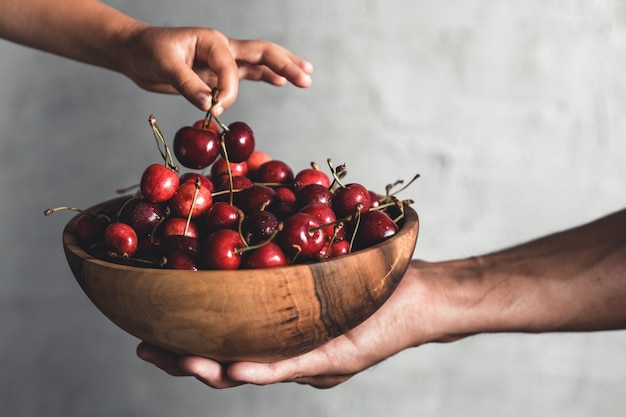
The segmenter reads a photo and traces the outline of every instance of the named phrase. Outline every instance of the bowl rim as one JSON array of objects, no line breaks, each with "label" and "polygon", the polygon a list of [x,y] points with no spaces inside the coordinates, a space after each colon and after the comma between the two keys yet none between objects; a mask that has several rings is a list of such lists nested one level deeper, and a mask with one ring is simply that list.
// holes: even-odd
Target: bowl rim
[{"label": "bowl rim", "polygon": [[[78,213],[69,220],[63,228],[62,237],[63,248],[84,263],[92,263],[99,266],[115,270],[134,271],[144,271],[149,270],[155,273],[172,272],[187,274],[203,274],[207,275],[218,272],[222,274],[229,273],[235,274],[245,271],[250,272],[254,269],[217,270],[206,269],[190,270],[178,270],[163,268],[150,268],[132,265],[127,265],[108,261],[91,255],[80,246],[73,232],[76,222],[82,214]],[[404,205],[404,213],[399,230],[396,234],[385,240],[374,245],[340,256],[317,262],[310,262],[261,269],[265,270],[279,271],[303,267],[310,267],[320,264],[339,263],[348,256],[367,256],[368,253],[399,239],[415,229],[415,236],[412,249],[414,251],[419,231],[419,216],[416,210],[408,205]],[[84,212],[97,212],[102,209],[123,201],[130,197],[124,196],[103,201],[88,208]]]}]

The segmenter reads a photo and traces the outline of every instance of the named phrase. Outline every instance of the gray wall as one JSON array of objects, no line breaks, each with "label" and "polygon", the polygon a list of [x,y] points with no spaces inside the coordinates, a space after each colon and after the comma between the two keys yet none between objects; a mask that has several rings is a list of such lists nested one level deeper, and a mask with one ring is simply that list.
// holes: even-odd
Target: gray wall
[{"label": "gray wall", "polygon": [[[626,104],[626,7],[621,0],[573,1],[451,0],[429,1],[203,1],[167,2],[118,0],[110,3],[131,15],[154,24],[214,26],[233,37],[270,39],[291,48],[316,64],[314,87],[304,90],[243,83],[238,103],[222,117],[225,121],[246,120],[255,130],[259,147],[297,167],[328,158],[348,164],[351,178],[379,189],[392,180],[423,174],[404,196],[414,198],[423,223],[416,256],[430,260],[450,259],[490,251],[593,219],[625,206]],[[166,135],[202,116],[181,98],[144,93],[122,76],[0,41],[0,222],[0,415],[10,417],[35,416],[485,416],[618,416],[626,409],[623,388],[626,381],[626,334],[484,335],[448,345],[431,345],[403,352],[331,391],[287,384],[214,391],[189,378],[174,378],[135,358],[136,340],[111,324],[89,302],[72,277],[63,256],[59,235],[70,213],[44,218],[42,210],[55,205],[87,206],[113,196],[116,188],[135,183],[144,167],[158,158],[146,117],[155,113]]]}]

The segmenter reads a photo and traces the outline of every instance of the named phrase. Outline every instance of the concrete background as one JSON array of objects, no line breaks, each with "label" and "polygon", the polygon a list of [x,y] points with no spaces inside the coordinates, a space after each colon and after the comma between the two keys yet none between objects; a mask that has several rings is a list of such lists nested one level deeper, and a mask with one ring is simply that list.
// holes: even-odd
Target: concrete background
[{"label": "concrete background", "polygon": [[[260,148],[299,167],[329,157],[348,164],[351,178],[379,190],[390,181],[420,173],[423,177],[406,192],[421,215],[422,227],[416,257],[432,260],[447,259],[490,251],[591,220],[626,205],[626,75],[626,6],[621,0],[547,1],[480,0],[406,1],[198,1],[116,1],[110,3],[139,19],[156,24],[214,26],[232,37],[269,39],[287,46],[315,63],[314,87],[304,90],[243,83],[238,104],[224,114],[224,121],[245,120],[254,128]],[[157,158],[146,117],[155,113],[166,135],[202,116],[183,99],[143,92],[122,76],[0,41],[0,220],[0,415],[8,417],[55,416],[486,416],[619,416],[626,410],[626,334],[621,332],[545,335],[482,335],[449,345],[430,345],[401,353],[335,389],[323,391],[293,384],[214,391],[190,378],[173,378],[135,357],[136,340],[115,327],[92,306],[73,279],[63,257],[59,235],[70,213],[45,218],[41,210],[58,205],[87,206],[113,196],[116,188],[136,183],[143,168]]]}]

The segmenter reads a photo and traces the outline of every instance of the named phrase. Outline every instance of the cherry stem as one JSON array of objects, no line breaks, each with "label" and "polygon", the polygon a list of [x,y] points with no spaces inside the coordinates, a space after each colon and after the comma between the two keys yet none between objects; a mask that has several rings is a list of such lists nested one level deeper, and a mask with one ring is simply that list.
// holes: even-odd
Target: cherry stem
[{"label": "cherry stem", "polygon": [[75,207],[67,206],[63,206],[59,207],[51,208],[44,210],[44,216],[48,216],[58,211],[62,211],[67,210],[74,211],[88,215],[94,217],[97,215],[95,214]]},{"label": "cherry stem", "polygon": [[399,189],[397,190],[392,194],[391,195],[391,190],[394,186],[399,185],[404,183],[400,180],[395,182],[394,184],[391,184],[386,187],[387,195],[388,196],[397,194],[402,191],[409,187],[412,183],[420,177],[420,174],[416,174],[408,183]]},{"label": "cherry stem", "polygon": [[118,188],[116,191],[117,194],[125,194],[129,192],[134,189],[138,189],[140,186],[140,184],[136,184],[123,188]]},{"label": "cherry stem", "polygon": [[349,251],[352,252],[353,243],[354,243],[358,229],[360,225],[361,215],[361,211],[364,207],[362,203],[358,203],[360,204],[357,207],[357,208],[354,231],[353,232],[350,240]]},{"label": "cherry stem", "polygon": [[212,117],[221,128],[225,131],[229,131],[229,129],[227,125],[226,125],[216,116],[211,115],[210,112],[213,107],[219,103],[219,101],[217,98],[219,91],[216,86],[212,90],[212,102],[211,106],[207,112],[207,116]]},{"label": "cherry stem", "polygon": [[224,133],[220,137],[220,144],[225,162],[226,162],[227,171],[229,182],[229,201],[232,206],[233,204],[233,177],[227,150],[226,149],[224,138]]},{"label": "cherry stem", "polygon": [[153,131],[153,132],[157,146],[166,166],[178,172],[178,167],[174,164],[173,159],[168,146],[165,138],[157,123],[155,115],[149,115],[149,123]]},{"label": "cherry stem", "polygon": [[235,248],[235,252],[239,254],[252,250],[259,248],[266,245],[271,242],[282,229],[282,223],[279,223],[279,224],[269,237],[265,240],[258,243],[254,245],[248,245],[245,239],[243,239],[245,244],[247,245],[242,248]]},{"label": "cherry stem", "polygon": [[333,167],[331,158],[327,158],[327,163],[331,171],[333,178],[333,182],[329,188],[332,190],[336,185],[341,188],[345,188],[345,185],[341,182],[341,177],[345,175],[346,170],[346,166],[344,163],[336,168]]},{"label": "cherry stem", "polygon": [[201,186],[201,182],[200,177],[197,177],[195,181],[195,188],[189,211],[183,232],[183,236],[186,236],[188,231],[189,226],[191,222],[194,207],[195,207],[196,202]]},{"label": "cherry stem", "polygon": [[153,265],[161,267],[164,267],[167,263],[165,258],[163,258],[159,261],[155,261],[141,258],[134,257],[130,257],[126,255],[121,255],[114,252],[107,252],[107,256],[111,258],[120,258],[125,260],[129,260],[135,263],[140,264]]}]

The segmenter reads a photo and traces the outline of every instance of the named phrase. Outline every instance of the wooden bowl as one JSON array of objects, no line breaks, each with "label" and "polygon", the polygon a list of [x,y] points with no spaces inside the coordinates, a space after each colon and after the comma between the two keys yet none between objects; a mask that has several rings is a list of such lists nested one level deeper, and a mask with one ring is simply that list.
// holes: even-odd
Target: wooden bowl
[{"label": "wooden bowl", "polygon": [[[401,280],[411,260],[416,243],[419,226],[418,214],[409,206],[399,232],[391,238],[375,246],[323,262],[264,269],[225,271],[187,271],[145,268],[117,264],[94,258],[80,248],[73,233],[77,216],[70,220],[63,231],[63,245],[70,268],[85,293],[103,314],[122,329],[140,339],[173,352],[200,355],[222,362],[246,360],[267,362],[294,356],[307,352],[354,328],[375,312],[388,298]],[[91,211],[100,211],[120,201],[116,199],[91,207]]]}]

